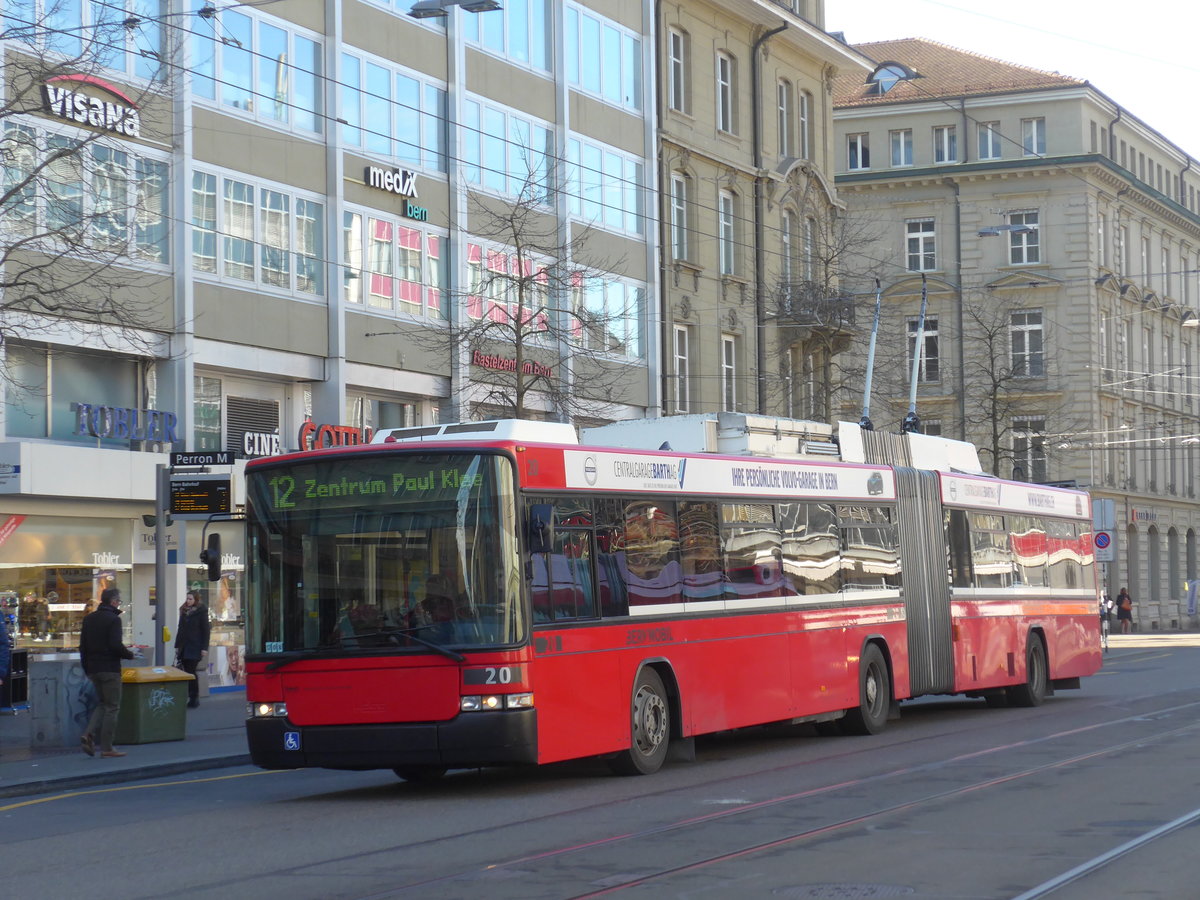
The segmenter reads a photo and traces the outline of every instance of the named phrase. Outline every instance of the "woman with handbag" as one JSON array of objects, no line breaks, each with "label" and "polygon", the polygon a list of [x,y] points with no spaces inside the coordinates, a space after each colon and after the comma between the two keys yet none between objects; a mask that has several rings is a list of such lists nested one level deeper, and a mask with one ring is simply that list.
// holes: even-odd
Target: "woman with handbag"
[{"label": "woman with handbag", "polygon": [[207,607],[200,603],[196,593],[189,590],[180,609],[179,622],[176,630],[175,645],[177,665],[186,672],[194,676],[188,684],[189,701],[188,708],[198,708],[199,686],[198,681],[195,677],[199,665],[208,652],[210,633],[210,625]]}]

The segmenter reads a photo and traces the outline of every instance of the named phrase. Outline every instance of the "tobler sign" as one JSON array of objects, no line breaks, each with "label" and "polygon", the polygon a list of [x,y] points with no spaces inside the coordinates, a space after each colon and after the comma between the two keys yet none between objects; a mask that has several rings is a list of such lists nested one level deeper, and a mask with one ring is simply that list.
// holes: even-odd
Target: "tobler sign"
[{"label": "tobler sign", "polygon": [[[80,74],[55,76],[46,80],[43,87],[47,112],[65,120],[98,128],[131,137],[140,137],[140,114],[134,101],[118,88],[94,76]],[[109,95],[110,99],[94,96],[90,90],[97,90]],[[80,88],[89,88],[89,93],[83,93]]]}]

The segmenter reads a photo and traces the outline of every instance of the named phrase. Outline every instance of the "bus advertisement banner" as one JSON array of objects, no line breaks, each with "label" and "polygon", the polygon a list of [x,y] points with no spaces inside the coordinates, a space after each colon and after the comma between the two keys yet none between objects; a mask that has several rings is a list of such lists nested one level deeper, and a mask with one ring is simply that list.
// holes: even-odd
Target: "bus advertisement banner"
[{"label": "bus advertisement banner", "polygon": [[1082,492],[1021,482],[1006,482],[994,479],[940,473],[943,499],[947,505],[982,509],[992,509],[1002,512],[1039,514],[1075,518],[1091,517],[1089,496]]},{"label": "bus advertisement banner", "polygon": [[753,459],[678,457],[623,452],[581,451],[567,450],[563,452],[566,483],[568,488],[676,493],[837,499],[843,502],[862,500],[890,501],[896,498],[894,478],[890,469],[834,464],[791,463]]}]

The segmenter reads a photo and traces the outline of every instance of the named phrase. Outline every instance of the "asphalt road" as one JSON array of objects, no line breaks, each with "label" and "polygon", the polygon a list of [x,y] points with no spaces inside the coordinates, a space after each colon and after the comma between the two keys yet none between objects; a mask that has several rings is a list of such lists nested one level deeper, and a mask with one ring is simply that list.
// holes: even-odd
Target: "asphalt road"
[{"label": "asphalt road", "polygon": [[0,882],[4,896],[35,898],[92,895],[123,898],[573,898],[612,896],[675,898],[1084,898],[1196,898],[1194,849],[1200,829],[1200,638],[1175,634],[1123,644],[1109,653],[1104,670],[1077,691],[1059,693],[1037,709],[988,709],[983,702],[938,697],[903,705],[901,719],[874,737],[821,737],[805,726],[758,729],[701,739],[692,763],[672,763],[653,777],[617,778],[595,759],[528,770],[456,771],[434,786],[399,782],[391,773],[267,772],[243,768],[0,802]]}]

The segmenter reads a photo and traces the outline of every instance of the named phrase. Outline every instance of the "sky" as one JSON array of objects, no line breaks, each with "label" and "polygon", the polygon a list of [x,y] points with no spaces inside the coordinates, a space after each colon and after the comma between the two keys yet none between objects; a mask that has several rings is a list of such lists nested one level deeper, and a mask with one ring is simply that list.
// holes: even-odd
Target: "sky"
[{"label": "sky", "polygon": [[850,44],[920,36],[978,54],[1090,81],[1093,86],[1194,157],[1200,158],[1200,121],[1192,91],[1200,81],[1200,4],[1184,0],[1043,0],[1032,5],[961,0],[826,0],[826,31],[842,31]]}]

